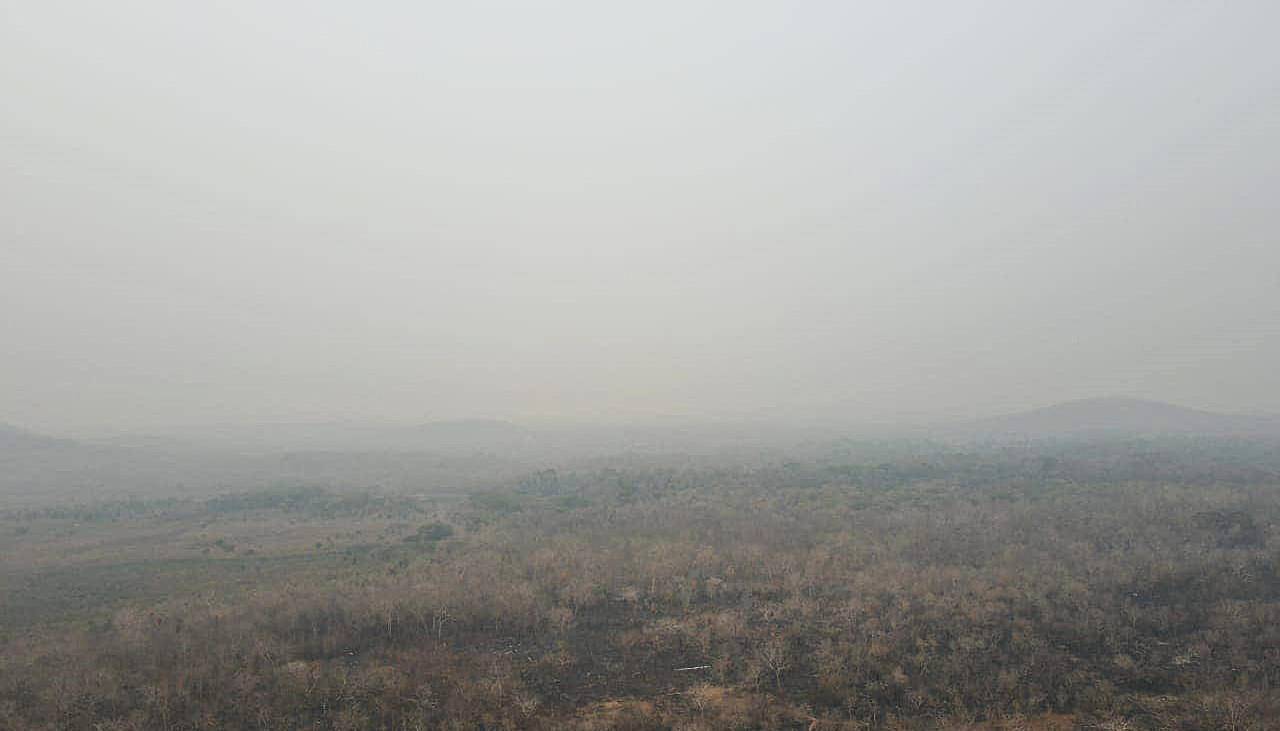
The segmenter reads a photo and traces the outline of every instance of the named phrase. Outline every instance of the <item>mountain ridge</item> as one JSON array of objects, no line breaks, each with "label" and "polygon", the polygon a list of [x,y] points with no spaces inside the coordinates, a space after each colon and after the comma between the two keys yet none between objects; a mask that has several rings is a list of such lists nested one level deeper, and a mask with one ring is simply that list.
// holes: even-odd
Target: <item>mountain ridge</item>
[{"label": "mountain ridge", "polygon": [[957,422],[946,425],[944,431],[986,435],[1025,436],[1129,435],[1280,436],[1280,416],[1215,412],[1159,401],[1125,397],[1098,397],[1068,401],[1018,412]]}]

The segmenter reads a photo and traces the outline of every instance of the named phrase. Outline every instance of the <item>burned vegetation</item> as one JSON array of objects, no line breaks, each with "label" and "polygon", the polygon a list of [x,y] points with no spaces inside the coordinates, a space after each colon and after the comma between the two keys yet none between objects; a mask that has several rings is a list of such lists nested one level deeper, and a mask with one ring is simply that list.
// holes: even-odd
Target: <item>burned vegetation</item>
[{"label": "burned vegetation", "polygon": [[442,497],[293,490],[26,510],[4,515],[0,729],[735,729],[1002,728],[1265,729],[1280,718],[1280,493],[1275,449],[1256,445],[1199,445],[1205,456],[1171,444],[978,447],[847,445],[775,464],[631,459],[624,470],[593,466],[541,471],[490,490]]}]

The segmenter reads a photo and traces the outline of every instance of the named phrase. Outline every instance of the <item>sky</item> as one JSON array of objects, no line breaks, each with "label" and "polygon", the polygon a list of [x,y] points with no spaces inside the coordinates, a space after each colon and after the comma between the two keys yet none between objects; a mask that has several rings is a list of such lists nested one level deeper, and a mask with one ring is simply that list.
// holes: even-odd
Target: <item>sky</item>
[{"label": "sky", "polygon": [[45,430],[339,420],[409,422],[454,418],[646,418],[658,415],[869,420],[982,415],[1079,398],[1123,394],[1227,411],[1280,412],[1280,44],[1280,5],[1273,2],[666,2],[229,2],[0,0],[0,420]]}]

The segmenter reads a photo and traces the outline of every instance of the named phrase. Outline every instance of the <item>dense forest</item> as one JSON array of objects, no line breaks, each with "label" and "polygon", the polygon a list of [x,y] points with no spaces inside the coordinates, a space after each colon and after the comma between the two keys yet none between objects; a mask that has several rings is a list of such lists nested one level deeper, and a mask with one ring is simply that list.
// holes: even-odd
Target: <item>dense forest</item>
[{"label": "dense forest", "polygon": [[0,727],[18,729],[865,729],[960,728],[1264,729],[1280,715],[1280,452],[1272,442],[1125,440],[954,446],[919,443],[838,443],[815,448],[793,461],[757,464],[648,458],[544,469],[481,491],[444,497],[284,486],[205,498],[145,499],[23,508],[0,518],[4,590],[0,595]]}]

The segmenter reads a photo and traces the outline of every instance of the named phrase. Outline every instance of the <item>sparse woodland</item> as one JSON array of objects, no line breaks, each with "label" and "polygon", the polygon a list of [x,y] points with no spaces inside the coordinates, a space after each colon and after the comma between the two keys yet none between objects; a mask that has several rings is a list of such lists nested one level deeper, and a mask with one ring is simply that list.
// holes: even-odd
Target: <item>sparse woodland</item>
[{"label": "sparse woodland", "polygon": [[[123,597],[99,611],[5,628],[0,656],[0,728],[13,729],[925,729],[1269,729],[1280,725],[1280,492],[1275,449],[1264,445],[1174,445],[1165,460],[1160,448],[1130,444],[902,452],[870,459],[837,451],[799,463],[546,470],[511,485],[415,512],[396,498],[352,503],[320,492],[285,499],[245,495],[140,508],[153,523],[211,510],[229,523],[260,515],[341,527],[345,515],[387,516],[382,538],[363,542],[359,561],[274,573],[239,581],[236,593],[205,584],[152,600]],[[6,515],[0,527],[9,548],[73,517],[29,512]],[[24,592],[22,580],[11,579],[5,591]]]}]

